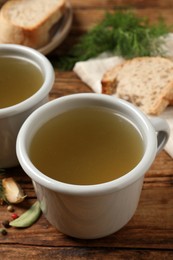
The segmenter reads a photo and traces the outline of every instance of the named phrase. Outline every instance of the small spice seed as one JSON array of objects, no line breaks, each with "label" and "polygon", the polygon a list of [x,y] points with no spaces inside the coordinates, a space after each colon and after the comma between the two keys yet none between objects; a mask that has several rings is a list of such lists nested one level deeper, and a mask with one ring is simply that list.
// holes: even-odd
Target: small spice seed
[{"label": "small spice seed", "polygon": [[7,208],[8,211],[10,212],[14,212],[14,207],[11,205],[10,204]]},{"label": "small spice seed", "polygon": [[1,227],[0,232],[2,235],[7,235],[7,230],[3,228],[2,229]]},{"label": "small spice seed", "polygon": [[14,212],[11,216],[13,220],[18,218],[19,216],[15,213]]},{"label": "small spice seed", "polygon": [[5,228],[9,228],[10,227],[9,222],[8,220],[4,220],[3,222],[2,220],[2,224]]}]

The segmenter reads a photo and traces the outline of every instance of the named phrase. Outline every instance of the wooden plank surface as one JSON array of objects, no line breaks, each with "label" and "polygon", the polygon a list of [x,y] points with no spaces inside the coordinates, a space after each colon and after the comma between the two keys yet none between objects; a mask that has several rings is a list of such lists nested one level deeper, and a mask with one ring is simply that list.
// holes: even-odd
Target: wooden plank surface
[{"label": "wooden plank surface", "polygon": [[[100,259],[160,259],[173,259],[173,159],[163,150],[156,158],[151,168],[146,174],[138,208],[134,216],[126,226],[116,233],[105,238],[93,240],[81,240],[68,237],[62,234],[49,224],[42,214],[40,218],[32,227],[25,229],[20,229],[10,228],[6,236],[0,236],[0,260],[19,259],[31,259],[36,260],[43,259]],[[168,24],[173,23],[173,1],[169,0],[161,1],[119,0],[115,1],[93,0],[84,1],[76,0],[72,0],[74,19],[71,32],[63,44],[49,55],[48,58],[57,57],[76,41],[78,37],[95,23],[101,20],[106,10],[110,10],[131,7],[135,8],[135,12],[139,15],[147,15],[151,21],[155,20],[160,13],[166,20]],[[91,92],[90,88],[80,81],[80,80],[72,71],[64,72],[58,71],[55,67],[55,72],[56,78],[54,86],[50,94],[50,100],[65,95],[77,93],[84,93]],[[32,183],[30,179],[23,171],[20,167],[7,170],[7,176],[12,176],[19,182],[26,193],[27,197],[25,201],[15,207],[15,212],[19,214],[23,212],[33,204],[36,198]],[[0,222],[10,218],[10,214],[7,210],[7,204],[0,207]]]}]

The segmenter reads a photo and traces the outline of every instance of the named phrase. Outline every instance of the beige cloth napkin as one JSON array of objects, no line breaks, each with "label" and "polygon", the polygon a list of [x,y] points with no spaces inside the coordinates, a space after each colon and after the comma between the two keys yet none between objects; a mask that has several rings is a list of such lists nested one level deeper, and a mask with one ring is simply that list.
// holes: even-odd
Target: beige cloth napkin
[{"label": "beige cloth napkin", "polygon": [[[97,58],[82,62],[77,62],[74,67],[73,69],[74,71],[84,83],[86,83],[93,91],[97,93],[101,93],[101,79],[105,71],[116,65],[122,63],[124,59],[121,57],[113,56],[109,53],[104,53],[98,57]],[[159,116],[165,118],[169,125],[171,130],[171,133],[168,141],[165,147],[164,148],[167,153],[173,158],[173,107],[169,107]],[[166,43],[169,45],[171,44],[173,40],[173,36],[171,34],[171,38],[169,35],[169,41]],[[173,49],[172,51],[172,56],[173,54]]]}]

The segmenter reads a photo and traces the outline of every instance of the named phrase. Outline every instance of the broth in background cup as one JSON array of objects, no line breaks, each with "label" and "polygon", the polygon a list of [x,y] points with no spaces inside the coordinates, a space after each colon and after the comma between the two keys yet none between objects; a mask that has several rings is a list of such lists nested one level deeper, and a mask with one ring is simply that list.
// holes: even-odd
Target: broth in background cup
[{"label": "broth in background cup", "polygon": [[12,167],[18,165],[18,162],[16,154],[16,137],[21,126],[25,120],[34,110],[48,101],[48,95],[54,83],[54,71],[52,66],[46,57],[37,51],[28,47],[12,44],[1,44],[0,47],[0,148],[0,168]]},{"label": "broth in background cup", "polygon": [[[145,174],[153,162],[157,153],[162,149],[168,138],[169,134],[169,128],[166,122],[162,119],[157,117],[150,120],[140,111],[134,106],[126,101],[102,94],[75,94],[59,98],[44,105],[36,110],[27,119],[22,126],[17,139],[17,155],[20,163],[25,172],[31,177],[42,210],[49,222],[53,225],[60,231],[72,237],[90,239],[103,237],[112,234],[124,226],[131,218],[134,214],[138,204]],[[126,165],[121,174],[117,175],[117,172]],[[55,147],[50,148],[54,140]],[[63,160],[61,166],[58,160]],[[126,161],[130,160],[130,166]],[[103,161],[107,161],[106,167]],[[109,172],[109,164],[112,171]],[[121,129],[116,132],[116,128]],[[54,162],[54,167],[50,169]],[[97,168],[98,163],[101,167]],[[95,136],[91,135],[95,132]],[[105,152],[103,148],[107,149]]]}]

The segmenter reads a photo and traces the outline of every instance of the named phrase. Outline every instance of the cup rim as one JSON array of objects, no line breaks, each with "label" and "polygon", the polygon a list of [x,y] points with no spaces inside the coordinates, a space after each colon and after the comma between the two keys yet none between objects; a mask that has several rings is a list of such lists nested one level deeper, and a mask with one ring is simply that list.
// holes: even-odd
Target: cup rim
[{"label": "cup rim", "polygon": [[[20,164],[23,169],[30,178],[35,182],[51,190],[59,192],[65,194],[82,195],[84,196],[101,195],[125,188],[127,186],[135,182],[139,179],[144,177],[145,174],[153,162],[156,155],[157,147],[157,141],[155,131],[151,123],[147,117],[137,108],[132,104],[124,100],[110,96],[102,94],[92,93],[80,93],[61,97],[57,99],[51,101],[45,104],[34,111],[26,120],[22,126],[20,130],[17,138],[16,147],[17,156]],[[27,153],[27,137],[33,129],[35,123],[37,122],[41,115],[45,115],[47,110],[52,111],[56,111],[55,107],[59,104],[59,105],[64,102],[71,102],[71,99],[76,100],[85,98],[90,98],[90,100],[100,100],[108,102],[115,103],[119,105],[124,105],[125,109],[133,113],[135,117],[137,117],[139,121],[143,126],[144,133],[148,136],[145,152],[140,162],[130,171],[126,174],[114,180],[107,182],[99,184],[89,185],[79,185],[64,183],[50,178],[39,171],[31,162]],[[47,120],[40,120],[40,124],[44,124]],[[52,115],[49,119],[54,117]]]},{"label": "cup rim", "polygon": [[[54,75],[54,71],[52,66],[48,59],[41,53],[34,49],[29,47],[16,44],[1,44],[0,46],[0,50],[3,51],[10,51],[10,53],[17,57],[17,54],[21,56],[18,57],[25,57],[26,53],[30,60],[30,57],[33,62],[32,57],[34,57],[35,61],[41,64],[42,66],[44,63],[44,68],[43,76],[45,76],[44,82],[43,83],[40,87],[38,91],[33,94],[33,95],[19,103],[8,107],[2,108],[0,108],[0,118],[2,118],[14,115],[22,112],[34,106],[39,102],[44,99],[44,98],[50,91],[52,87],[54,80],[55,76]],[[8,55],[3,55],[6,56]]]}]

